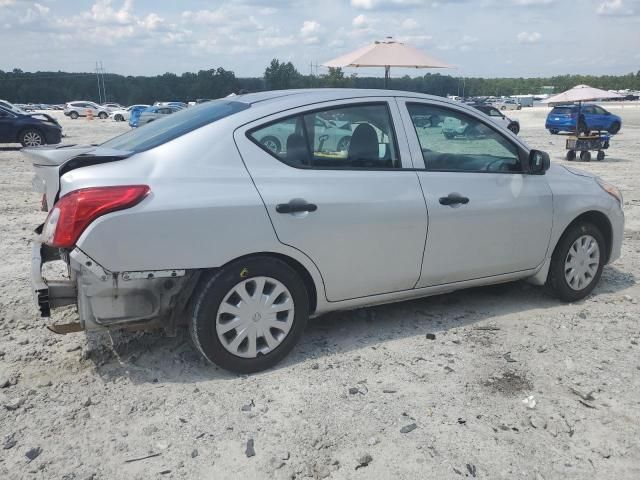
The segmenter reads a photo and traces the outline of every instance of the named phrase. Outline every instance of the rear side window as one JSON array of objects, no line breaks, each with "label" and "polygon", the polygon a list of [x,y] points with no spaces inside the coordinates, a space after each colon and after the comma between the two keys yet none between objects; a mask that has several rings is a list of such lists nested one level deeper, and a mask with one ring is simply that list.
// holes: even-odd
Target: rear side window
[{"label": "rear side window", "polygon": [[252,130],[248,133],[250,139],[284,163],[294,167],[304,168],[351,169],[375,169],[402,168],[390,114],[386,103],[378,104],[352,105],[314,111],[279,120]]},{"label": "rear side window", "polygon": [[551,114],[568,114],[572,113],[573,109],[573,107],[554,107],[552,111],[551,110]]},{"label": "rear side window", "polygon": [[220,100],[203,104],[187,109],[182,110],[154,121],[136,129],[114,138],[102,144],[103,147],[138,153],[156,147],[190,132],[221,119],[250,108],[250,104],[234,101]]}]

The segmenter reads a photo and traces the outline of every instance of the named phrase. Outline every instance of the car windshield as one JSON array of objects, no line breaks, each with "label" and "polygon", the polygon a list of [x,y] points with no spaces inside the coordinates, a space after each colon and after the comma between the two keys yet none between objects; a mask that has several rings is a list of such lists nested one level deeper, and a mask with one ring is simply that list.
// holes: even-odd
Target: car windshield
[{"label": "car windshield", "polygon": [[157,120],[105,142],[101,146],[114,149],[138,153],[156,147],[206,125],[249,108],[249,104],[236,101],[219,100],[179,111],[173,114]]}]

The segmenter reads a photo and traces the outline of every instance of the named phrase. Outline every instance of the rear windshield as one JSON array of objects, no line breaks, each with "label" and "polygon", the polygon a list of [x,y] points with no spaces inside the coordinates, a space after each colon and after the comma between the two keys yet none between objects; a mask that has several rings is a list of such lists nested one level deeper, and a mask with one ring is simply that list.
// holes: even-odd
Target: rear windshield
[{"label": "rear windshield", "polygon": [[250,108],[249,104],[235,101],[219,100],[181,110],[128,132],[105,142],[101,146],[114,149],[138,153],[156,147],[206,125],[244,110]]},{"label": "rear windshield", "polygon": [[571,106],[563,106],[559,107],[554,107],[551,113],[554,114],[569,114],[573,111],[575,107]]}]

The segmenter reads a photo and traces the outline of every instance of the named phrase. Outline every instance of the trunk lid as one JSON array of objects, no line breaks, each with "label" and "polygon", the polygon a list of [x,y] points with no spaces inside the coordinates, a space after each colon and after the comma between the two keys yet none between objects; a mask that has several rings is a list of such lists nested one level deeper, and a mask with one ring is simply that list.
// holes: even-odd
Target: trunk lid
[{"label": "trunk lid", "polygon": [[105,148],[101,148],[94,145],[61,145],[56,147],[41,147],[25,148],[20,151],[33,163],[34,175],[32,183],[34,191],[45,195],[47,209],[56,203],[60,187],[60,177],[69,171],[86,166],[120,160],[128,157],[132,153]]}]

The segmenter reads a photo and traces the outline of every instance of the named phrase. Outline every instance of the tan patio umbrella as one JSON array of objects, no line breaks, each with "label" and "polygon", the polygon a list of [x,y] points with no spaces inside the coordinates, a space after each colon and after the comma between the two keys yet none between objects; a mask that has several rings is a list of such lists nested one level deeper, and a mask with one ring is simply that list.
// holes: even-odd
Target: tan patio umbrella
[{"label": "tan patio umbrella", "polygon": [[551,104],[569,103],[609,99],[622,98],[619,94],[596,88],[591,87],[587,85],[578,85],[562,93],[555,95],[544,100],[540,103]]},{"label": "tan patio umbrella", "polygon": [[390,67],[415,68],[451,68],[453,67],[424,53],[415,48],[393,40],[390,36],[384,41],[378,41],[347,54],[327,62],[323,64],[323,66],[335,68],[350,67],[385,67],[385,88],[387,87],[390,74]]}]

